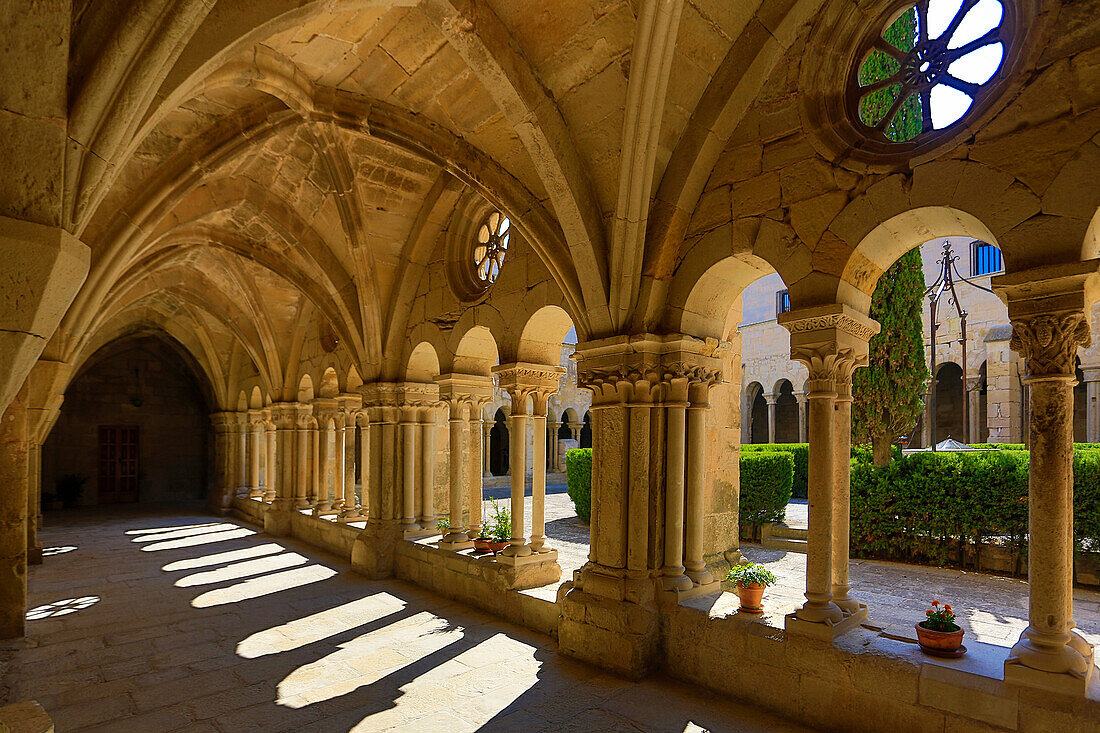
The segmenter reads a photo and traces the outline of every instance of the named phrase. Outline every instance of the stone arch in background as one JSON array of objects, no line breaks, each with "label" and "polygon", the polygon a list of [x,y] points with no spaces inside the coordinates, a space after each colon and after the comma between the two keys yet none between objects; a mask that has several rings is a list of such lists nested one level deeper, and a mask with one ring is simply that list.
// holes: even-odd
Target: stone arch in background
[{"label": "stone arch in background", "polygon": [[949,437],[962,443],[964,433],[963,426],[963,375],[961,367],[953,362],[945,362],[937,366],[936,378],[936,442],[941,442]]},{"label": "stone arch in background", "polygon": [[774,443],[796,443],[800,441],[799,430],[799,405],[791,382],[787,379],[782,379],[777,383],[774,394],[776,402],[775,407],[775,430]]},{"label": "stone arch in background", "polygon": [[508,475],[510,468],[509,435],[508,420],[502,408],[498,408],[493,417],[493,423],[489,433],[489,473],[494,476]]}]

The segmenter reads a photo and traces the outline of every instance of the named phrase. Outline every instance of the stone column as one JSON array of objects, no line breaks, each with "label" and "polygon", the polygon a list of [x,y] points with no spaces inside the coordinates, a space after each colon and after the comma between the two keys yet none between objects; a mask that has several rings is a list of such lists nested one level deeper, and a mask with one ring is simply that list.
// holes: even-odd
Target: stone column
[{"label": "stone column", "polygon": [[[533,408],[532,423],[533,427],[532,444],[533,451],[532,460],[532,524],[530,542],[532,553],[543,554],[550,552],[551,548],[547,547],[545,541],[545,502],[547,463],[546,459],[547,427],[546,415],[549,397],[554,393],[542,388],[533,393]],[[555,382],[554,390],[556,393],[557,386]]]},{"label": "stone column", "polygon": [[276,424],[273,419],[265,420],[264,426],[266,441],[265,460],[263,501],[269,503],[276,499],[277,487],[277,460],[282,460],[278,457],[276,445]]},{"label": "stone column", "polygon": [[706,469],[706,419],[710,406],[708,402],[710,383],[706,381],[693,381],[689,389],[689,405],[687,413],[687,438],[685,516],[685,542],[684,565],[686,574],[695,585],[709,585],[715,582],[713,575],[706,568],[704,560],[704,504]]},{"label": "stone column", "polygon": [[248,472],[249,468],[249,457],[248,448],[251,432],[249,415],[247,411],[237,413],[238,441],[238,447],[235,464],[236,466],[237,478],[234,496],[242,496],[247,497],[249,486]]},{"label": "stone column", "polygon": [[38,533],[40,518],[41,494],[41,445],[36,441],[29,441],[28,446],[28,483],[27,502],[28,519],[26,524],[27,554],[27,564],[41,564],[43,557],[43,548],[38,539]]},{"label": "stone column", "polygon": [[333,458],[331,462],[333,475],[331,508],[333,512],[340,513],[344,510],[344,499],[346,480],[347,456],[347,445],[346,418],[343,412],[338,411],[334,417],[332,430],[333,438],[332,444]]},{"label": "stone column", "polygon": [[214,454],[215,458],[214,485],[210,498],[209,505],[211,510],[218,513],[225,513],[230,508],[236,491],[235,454],[239,446],[239,440],[237,430],[237,413],[224,411],[212,413],[210,417],[214,432]]},{"label": "stone column", "polygon": [[[837,445],[851,439],[838,436],[838,422],[850,426],[850,383],[855,368],[866,364],[869,338],[879,329],[875,322],[847,306],[834,305],[794,310],[780,315],[777,320],[791,332],[791,355],[808,367],[809,377],[806,383],[809,440],[808,493],[808,535],[805,604],[786,618],[786,630],[829,639],[854,627],[866,616],[865,611],[846,612],[835,603],[833,590],[837,580],[833,558],[847,555],[847,548],[837,548],[841,536],[847,537],[848,516],[837,505],[850,491],[849,485],[838,486],[838,480],[847,480],[847,471],[838,471],[842,450],[845,462],[850,451]],[[838,393],[843,399],[838,418]]]},{"label": "stone column", "polygon": [[[339,517],[340,521],[353,521],[362,519],[364,515],[360,498],[356,495],[355,478],[356,463],[358,459],[362,484],[365,488],[367,479],[366,459],[369,455],[365,429],[360,436],[360,456],[356,456],[356,431],[362,411],[362,395],[341,395],[339,399],[340,408],[343,419],[344,443],[344,458],[342,509]],[[362,499],[365,501],[365,491]]]},{"label": "stone column", "polygon": [[27,488],[27,412],[25,408],[26,389],[16,395],[0,418],[0,485],[3,489],[0,493],[0,640],[24,636],[27,595]]},{"label": "stone column", "polygon": [[1011,348],[1023,358],[1030,402],[1029,529],[1029,623],[1005,663],[1005,683],[1039,687],[1057,692],[1084,695],[1094,669],[1092,647],[1074,630],[1073,609],[1073,425],[1075,362],[1078,348],[1090,345],[1089,313],[1098,293],[1097,259],[1069,265],[1047,266],[992,278],[997,292],[1007,302],[1012,329]]},{"label": "stone column", "polygon": [[834,415],[834,488],[833,517],[832,588],[833,602],[846,614],[862,613],[861,617],[866,618],[866,606],[861,607],[857,600],[850,595],[849,568],[850,554],[850,494],[851,448],[852,381],[850,376],[840,371],[835,381],[837,392]]},{"label": "stone column", "polygon": [[547,465],[548,471],[553,472],[557,472],[559,463],[559,451],[558,446],[557,433],[560,427],[560,421],[548,421],[547,428],[549,435],[549,447]]},{"label": "stone column", "polygon": [[798,409],[799,431],[799,442],[805,443],[808,442],[807,399],[805,392],[796,395]]},{"label": "stone column", "polygon": [[469,436],[471,441],[469,453],[471,459],[468,483],[468,505],[469,518],[467,523],[468,533],[472,539],[480,536],[482,528],[483,481],[488,465],[486,453],[488,441],[484,439],[485,422],[483,418],[484,402],[479,401],[472,404],[470,408],[471,419]]},{"label": "stone column", "polygon": [[275,496],[270,499],[271,504],[265,512],[263,518],[265,532],[274,536],[288,536],[291,532],[291,515],[295,508],[295,469],[294,456],[297,439],[296,430],[301,404],[287,402],[273,404],[270,409],[271,421],[274,428],[271,434],[274,439],[273,444],[269,445],[268,458],[269,472],[267,476],[267,489],[275,491]]},{"label": "stone column", "polygon": [[296,457],[295,508],[300,509],[310,508],[310,488],[312,453],[312,444],[310,423],[312,409],[310,405],[299,405],[296,416],[296,428],[297,444]]},{"label": "stone column", "polygon": [[338,402],[333,398],[315,398],[312,403],[314,414],[317,419],[315,485],[316,500],[313,512],[314,516],[326,516],[337,512],[333,506],[333,485],[336,479],[334,468],[340,446],[336,444],[336,425]]},{"label": "stone column", "polygon": [[[492,377],[461,374],[449,374],[437,377],[441,398],[449,407],[449,531],[440,543],[441,547],[458,551],[472,546],[471,538],[480,534],[481,524],[482,445],[481,440],[482,422],[480,418],[483,405],[493,396]],[[463,502],[469,505],[469,520],[463,520]]]},{"label": "stone column", "polygon": [[402,528],[407,532],[414,532],[420,529],[420,525],[416,522],[416,473],[418,465],[417,444],[417,434],[419,430],[418,410],[413,407],[403,407],[401,411],[401,430],[402,482],[401,505]]},{"label": "stone column", "polygon": [[580,436],[580,432],[583,426],[583,423],[578,422],[574,423],[569,423],[569,426],[573,440],[577,442],[579,447]]},{"label": "stone column", "polygon": [[1086,441],[1092,443],[1100,442],[1100,367],[1081,367],[1086,386],[1087,406],[1086,431]]},{"label": "stone column", "polygon": [[434,492],[436,453],[435,455],[436,409],[433,405],[421,408],[421,503],[420,524],[421,528],[431,533],[436,531],[437,518],[434,506]]},{"label": "stone column", "polygon": [[980,392],[981,380],[980,376],[967,378],[964,383],[965,397],[968,401],[968,416],[967,434],[962,442],[969,444],[981,443],[981,425]]},{"label": "stone column", "polygon": [[310,431],[311,452],[309,492],[309,506],[314,508],[317,506],[322,488],[321,455],[321,442],[323,433],[318,417],[314,416],[310,420],[309,432]]},{"label": "stone column", "polygon": [[368,516],[371,510],[370,497],[371,480],[375,478],[371,471],[373,448],[369,414],[367,410],[362,410],[357,417],[360,433],[360,506],[359,510],[360,516]]},{"label": "stone column", "polygon": [[661,570],[663,586],[666,591],[682,591],[691,589],[692,581],[686,575],[683,563],[684,509],[685,493],[687,379],[673,380],[672,393],[663,403],[667,417],[667,436],[664,532],[664,563]]},{"label": "stone column", "polygon": [[260,478],[261,456],[261,443],[264,431],[262,412],[258,410],[249,410],[248,468],[248,499],[262,499],[262,492]]},{"label": "stone column", "polygon": [[469,548],[472,544],[463,524],[463,492],[468,469],[469,456],[467,449],[469,430],[466,413],[467,405],[460,397],[451,395],[444,398],[448,406],[449,448],[448,464],[449,474],[449,505],[448,510],[449,528],[439,545],[454,550]]},{"label": "stone column", "polygon": [[503,554],[510,557],[531,555],[531,548],[526,542],[524,531],[526,460],[526,447],[528,408],[526,404],[528,395],[525,390],[510,394],[512,401],[509,430],[510,448],[510,466],[511,486],[510,503],[511,531],[510,545],[503,550]]},{"label": "stone column", "polygon": [[490,454],[491,448],[491,441],[490,436],[494,421],[482,419],[481,423],[483,430],[480,443],[482,445],[483,453],[482,458],[483,478],[491,477],[491,458]]},{"label": "stone column", "polygon": [[777,394],[765,394],[764,397],[767,405],[768,427],[768,444],[775,444],[776,416]]}]

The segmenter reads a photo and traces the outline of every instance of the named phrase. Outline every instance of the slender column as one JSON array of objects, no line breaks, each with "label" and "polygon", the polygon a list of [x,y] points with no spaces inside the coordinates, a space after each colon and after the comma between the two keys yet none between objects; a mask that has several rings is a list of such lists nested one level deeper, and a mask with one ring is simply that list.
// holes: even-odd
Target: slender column
[{"label": "slender column", "polygon": [[308,407],[303,406],[298,413],[296,428],[297,439],[296,466],[295,507],[299,509],[308,508],[310,504],[308,496],[309,492],[311,453],[311,446]]},{"label": "slender column", "polygon": [[262,499],[262,491],[260,485],[260,469],[261,463],[260,446],[263,439],[263,426],[259,412],[250,412],[249,468],[248,481],[249,490],[248,499]]},{"label": "slender column", "polygon": [[331,448],[334,435],[333,417],[325,412],[318,416],[317,443],[317,469],[316,473],[318,481],[316,488],[317,497],[314,509],[314,516],[330,513],[332,509],[332,502],[330,492],[333,454]]},{"label": "slender column", "polygon": [[28,486],[27,555],[28,564],[42,564],[42,547],[38,540],[39,518],[39,509],[41,505],[41,445],[32,440],[28,445]]},{"label": "slender column", "polygon": [[532,550],[526,543],[524,532],[524,503],[526,464],[526,430],[528,417],[526,401],[528,395],[526,391],[512,393],[512,405],[510,419],[510,435],[511,507],[511,524],[512,534],[509,547],[504,549],[503,553],[508,556],[526,556],[531,554]]},{"label": "slender column", "polygon": [[808,442],[807,419],[807,402],[805,393],[800,393],[797,396],[799,427],[799,442],[804,443]]},{"label": "slender column", "polygon": [[434,485],[436,456],[435,451],[435,435],[436,427],[434,407],[421,408],[421,416],[422,420],[420,428],[421,434],[421,487],[422,491],[421,502],[420,524],[423,529],[435,531],[437,519],[434,507]]},{"label": "slender column", "polygon": [[964,443],[973,444],[981,442],[981,433],[980,386],[980,377],[972,377],[964,381],[965,397],[968,404],[967,416],[968,422]]},{"label": "slender column", "polygon": [[269,421],[264,424],[266,439],[265,463],[263,501],[269,503],[276,499],[278,482],[276,477],[277,465],[277,434],[275,421]]},{"label": "slender column", "polygon": [[469,538],[463,524],[463,493],[465,478],[468,471],[465,445],[469,432],[464,413],[467,406],[457,399],[450,399],[449,404],[449,515],[449,529],[442,541],[451,545],[469,542]]},{"label": "slender column", "polygon": [[834,414],[834,478],[832,576],[832,587],[833,601],[846,615],[859,611],[860,603],[850,596],[849,567],[850,539],[850,499],[852,390],[851,379],[839,374],[836,380],[837,392]]},{"label": "slender column", "polygon": [[673,395],[673,401],[666,402],[667,421],[667,444],[664,543],[664,564],[661,570],[663,584],[666,590],[690,590],[693,581],[685,574],[685,568],[683,564],[686,451],[686,396],[687,385],[685,379],[673,380],[673,391],[682,393]]},{"label": "slender column", "polygon": [[[1036,294],[1024,289],[1021,303],[1012,296],[1021,294],[1007,287],[1009,310],[1013,333],[1011,347],[1026,359],[1026,382],[1030,393],[1029,540],[1029,624],[1010,653],[1005,666],[1005,681],[1083,694],[1093,671],[1093,648],[1076,632],[1073,617],[1073,391],[1077,348],[1090,343],[1087,309],[1080,289],[1075,299],[1068,294],[1044,299],[1037,305],[1049,307],[1060,300],[1068,306],[1065,310],[1034,315]],[[1045,286],[1035,283],[1040,295]]]},{"label": "slender column", "polygon": [[310,422],[311,451],[312,452],[310,486],[309,491],[309,506],[317,507],[320,497],[322,484],[321,453],[321,445],[323,432],[318,419],[314,418]]},{"label": "slender column", "polygon": [[482,465],[483,470],[482,477],[491,477],[491,458],[490,454],[491,448],[491,430],[493,426],[493,420],[480,420],[482,426],[483,432],[481,439],[481,443],[483,450]]},{"label": "slender column", "polygon": [[768,443],[775,444],[777,394],[764,394],[767,407],[768,425]]},{"label": "slender column", "polygon": [[546,477],[546,432],[547,422],[546,418],[548,393],[536,392],[533,396],[534,400],[532,420],[533,429],[532,442],[532,521],[530,540],[531,551],[535,553],[549,552],[550,548],[545,546],[545,499]]},{"label": "slender column", "polygon": [[573,440],[577,442],[579,447],[580,436],[580,432],[583,426],[583,423],[570,423],[569,425],[572,437]]},{"label": "slender column", "polygon": [[687,414],[686,498],[685,519],[685,568],[687,576],[697,585],[706,585],[714,582],[714,577],[706,568],[704,560],[704,547],[703,528],[706,461],[706,419],[710,406],[707,401],[709,384],[693,384],[689,393],[691,398]]},{"label": "slender column", "polygon": [[843,615],[840,609],[832,600],[832,567],[835,479],[835,403],[837,395],[833,381],[825,379],[813,379],[807,383],[809,416],[808,503],[808,535],[805,604],[795,613],[799,619],[816,623],[839,622]]},{"label": "slender column", "polygon": [[468,533],[471,538],[480,536],[482,524],[483,488],[483,478],[488,464],[483,447],[488,445],[488,441],[483,439],[485,424],[482,414],[482,404],[474,403],[471,407],[471,417],[469,431],[469,435],[471,442],[469,453],[471,460],[469,469],[468,490],[469,518],[467,524]]},{"label": "slender column", "polygon": [[419,423],[415,420],[415,408],[403,408],[401,427],[402,443],[402,515],[402,526],[404,530],[411,531],[419,529],[416,519],[415,500],[417,462],[416,441]]},{"label": "slender column", "polygon": [[213,512],[222,512],[231,505],[236,491],[236,474],[234,453],[238,450],[239,442],[237,431],[237,412],[216,412],[210,415],[215,435],[215,490],[210,498],[209,506]]},{"label": "slender column", "polygon": [[346,480],[347,454],[347,434],[344,414],[339,414],[334,418],[332,430],[334,458],[333,463],[333,490],[331,507],[333,511],[342,511],[344,507],[344,500]]},{"label": "slender column", "polygon": [[1095,443],[1100,442],[1100,368],[1082,368],[1085,379],[1087,401],[1086,416],[1086,442]]},{"label": "slender column", "polygon": [[348,411],[345,415],[344,431],[345,435],[345,463],[344,480],[343,509],[342,516],[358,515],[358,509],[359,503],[357,499],[355,481],[356,459],[356,418],[354,412]]},{"label": "slender column", "polygon": [[548,471],[553,472],[557,472],[560,461],[559,456],[559,450],[557,434],[560,427],[560,421],[550,421],[547,426],[549,434],[549,446]]},{"label": "slender column", "polygon": [[27,599],[27,545],[26,541],[27,503],[27,481],[28,419],[26,407],[26,388],[23,388],[0,416],[0,485],[4,486],[0,494],[0,640],[24,636]]},{"label": "slender column", "polygon": [[250,433],[250,420],[247,412],[239,413],[237,419],[239,432],[238,449],[236,459],[237,478],[234,492],[234,496],[239,495],[247,496],[249,484],[248,473],[249,465],[248,448]]},{"label": "slender column", "polygon": [[360,505],[359,512],[360,516],[369,516],[371,510],[370,495],[370,485],[374,478],[371,473],[371,441],[372,437],[369,416],[365,410],[357,418],[360,431]]}]

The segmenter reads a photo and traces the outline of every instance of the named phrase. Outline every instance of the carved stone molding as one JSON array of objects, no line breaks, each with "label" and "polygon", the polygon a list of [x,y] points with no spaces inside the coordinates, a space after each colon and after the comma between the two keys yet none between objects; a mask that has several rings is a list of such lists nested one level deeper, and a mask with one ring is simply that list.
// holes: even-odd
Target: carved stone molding
[{"label": "carved stone molding", "polygon": [[793,359],[802,363],[807,367],[809,374],[806,384],[806,392],[811,395],[816,392],[847,392],[855,369],[868,363],[867,352],[860,353],[851,348],[836,348],[831,345],[817,346],[792,346],[791,353]]},{"label": "carved stone molding", "polygon": [[801,309],[781,314],[777,317],[777,322],[787,328],[792,335],[819,332],[836,331],[866,342],[881,329],[878,323],[849,307],[836,305],[816,308]]},{"label": "carved stone molding", "polygon": [[1012,319],[1013,333],[1009,347],[1025,358],[1027,377],[1074,376],[1078,348],[1091,346],[1091,336],[1088,322],[1083,312],[1071,312],[1060,314],[1041,314],[1025,318]]},{"label": "carved stone molding", "polygon": [[286,403],[275,403],[270,407],[272,421],[276,429],[281,430],[289,430],[294,428],[298,420],[299,412],[298,413],[299,404],[294,402],[288,402]]}]

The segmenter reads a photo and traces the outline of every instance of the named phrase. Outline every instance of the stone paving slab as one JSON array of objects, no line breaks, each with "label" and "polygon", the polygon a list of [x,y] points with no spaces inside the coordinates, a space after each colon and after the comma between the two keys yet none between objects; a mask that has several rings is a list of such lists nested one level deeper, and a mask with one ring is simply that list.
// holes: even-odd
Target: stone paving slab
[{"label": "stone paving slab", "polygon": [[[369,581],[351,573],[347,565],[296,541],[271,538],[242,524],[189,513],[116,511],[58,516],[41,534],[47,548],[74,547],[31,569],[27,639],[0,645],[0,703],[37,698],[61,731],[373,731],[670,731],[804,731],[799,726],[658,675],[636,685],[556,654],[553,640],[396,581]],[[587,529],[577,525],[566,534],[587,538]]]}]

